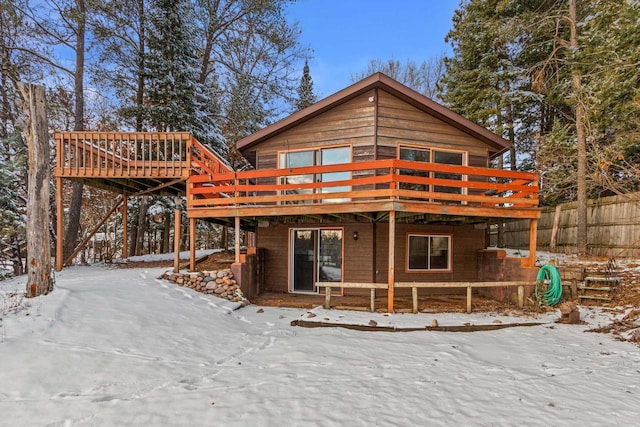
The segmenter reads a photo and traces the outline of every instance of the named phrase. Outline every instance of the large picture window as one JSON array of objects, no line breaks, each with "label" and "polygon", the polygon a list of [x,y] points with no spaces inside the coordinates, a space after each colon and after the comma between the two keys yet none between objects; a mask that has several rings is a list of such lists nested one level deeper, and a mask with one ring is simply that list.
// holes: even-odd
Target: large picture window
[{"label": "large picture window", "polygon": [[[399,146],[398,159],[420,162],[443,164],[459,166],[467,166],[467,153],[460,151],[444,150],[432,148],[405,146]],[[429,173],[424,171],[406,170],[401,170],[400,174],[424,177],[429,177],[454,180],[466,180],[466,176],[459,174],[436,172]],[[463,194],[463,188],[459,187],[437,186],[433,186],[433,191],[436,192],[458,194]],[[430,185],[425,185],[409,183],[403,183],[401,186],[402,189],[425,191],[431,191]]]},{"label": "large picture window", "polygon": [[438,235],[408,234],[407,267],[408,271],[451,271],[451,236],[447,235]]},{"label": "large picture window", "polygon": [[[351,162],[351,146],[345,147],[334,147],[310,150],[281,152],[279,154],[279,168],[285,169],[301,167],[325,165],[346,164]],[[296,175],[284,176],[280,178],[280,184],[306,184],[316,182],[329,182],[346,180],[350,179],[350,173],[346,171],[344,172],[337,172],[317,174]],[[326,193],[347,192],[351,190],[349,186],[322,187],[322,193]],[[287,190],[284,194],[309,194],[313,193],[313,189],[304,189]],[[325,202],[344,202],[350,200],[344,198],[324,199]]]}]

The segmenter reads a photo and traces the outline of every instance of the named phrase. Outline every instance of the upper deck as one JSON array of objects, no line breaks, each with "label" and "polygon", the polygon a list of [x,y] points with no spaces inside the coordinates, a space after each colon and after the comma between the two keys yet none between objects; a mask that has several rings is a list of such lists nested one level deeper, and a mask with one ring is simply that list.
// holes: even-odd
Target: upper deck
[{"label": "upper deck", "polygon": [[441,218],[448,217],[538,218],[538,177],[536,173],[428,163],[402,160],[379,160],[373,161],[321,166],[280,169],[255,170],[207,175],[193,175],[188,179],[187,206],[191,217],[204,217],[304,215],[363,213],[392,211],[428,214]]},{"label": "upper deck", "polygon": [[137,133],[115,132],[57,132],[56,138],[57,147],[55,177],[72,179],[120,193],[135,195],[153,193],[167,195],[186,195],[188,216],[194,218],[212,218],[314,215],[338,215],[353,214],[375,219],[376,213],[392,211],[428,215],[430,221],[450,220],[454,217],[480,221],[484,218],[538,218],[538,176],[534,173],[391,159],[308,167],[234,171],[212,151],[201,144],[188,132],[163,133],[147,132]]},{"label": "upper deck", "polygon": [[190,175],[203,173],[214,174],[221,172],[230,172],[229,168],[208,149],[201,144],[188,132],[109,132],[76,131],[72,132],[56,132],[56,167],[54,171],[55,176],[84,182],[91,185],[120,193],[134,194],[156,190],[172,195],[184,195],[186,191],[185,182]]}]

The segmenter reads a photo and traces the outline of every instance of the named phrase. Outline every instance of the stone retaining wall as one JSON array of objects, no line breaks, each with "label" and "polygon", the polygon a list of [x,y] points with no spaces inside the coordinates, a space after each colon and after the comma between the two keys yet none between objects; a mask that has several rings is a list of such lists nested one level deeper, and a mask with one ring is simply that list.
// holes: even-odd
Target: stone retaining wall
[{"label": "stone retaining wall", "polygon": [[248,302],[244,296],[230,269],[225,269],[214,271],[190,272],[182,273],[166,272],[160,277],[178,285],[190,288],[202,293],[211,294],[230,301],[237,302]]}]

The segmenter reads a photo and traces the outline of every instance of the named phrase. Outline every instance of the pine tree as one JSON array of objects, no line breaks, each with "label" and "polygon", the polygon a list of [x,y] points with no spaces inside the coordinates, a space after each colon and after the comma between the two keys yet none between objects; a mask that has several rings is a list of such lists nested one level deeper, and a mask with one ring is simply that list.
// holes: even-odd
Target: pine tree
[{"label": "pine tree", "polygon": [[313,81],[309,69],[308,60],[306,60],[303,69],[303,74],[300,80],[300,83],[298,87],[297,92],[298,97],[296,101],[296,110],[299,111],[315,103],[316,101],[316,96],[314,92],[313,85]]},{"label": "pine tree", "polygon": [[151,8],[149,35],[148,39],[149,55],[146,63],[148,95],[148,116],[150,125],[158,131],[177,131],[184,130],[192,132],[198,140],[219,150],[224,150],[225,146],[222,135],[216,123],[211,106],[216,103],[207,94],[204,86],[198,82],[200,60],[197,54],[196,29],[192,24],[194,20],[194,11],[189,0],[155,0]]}]

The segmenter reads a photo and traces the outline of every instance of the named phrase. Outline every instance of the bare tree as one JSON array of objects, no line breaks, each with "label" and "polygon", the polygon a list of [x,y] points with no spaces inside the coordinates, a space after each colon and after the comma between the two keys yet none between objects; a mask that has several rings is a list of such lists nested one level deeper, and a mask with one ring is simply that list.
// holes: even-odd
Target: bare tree
[{"label": "bare tree", "polygon": [[50,222],[49,213],[49,162],[50,152],[46,106],[45,90],[43,86],[23,83],[17,83],[24,100],[24,113],[26,117],[26,123],[24,131],[27,141],[29,156],[29,172],[27,214],[27,263],[28,279],[26,293],[28,297],[34,297],[48,293],[52,290],[49,227]]},{"label": "bare tree", "polygon": [[356,82],[368,76],[377,72],[383,73],[405,85],[430,98],[435,100],[439,100],[439,92],[438,85],[445,72],[444,57],[441,55],[422,62],[419,64],[409,59],[405,63],[393,58],[388,60],[376,59],[371,60],[366,71],[356,73],[351,75],[352,82]]}]

